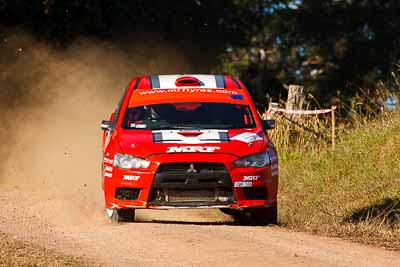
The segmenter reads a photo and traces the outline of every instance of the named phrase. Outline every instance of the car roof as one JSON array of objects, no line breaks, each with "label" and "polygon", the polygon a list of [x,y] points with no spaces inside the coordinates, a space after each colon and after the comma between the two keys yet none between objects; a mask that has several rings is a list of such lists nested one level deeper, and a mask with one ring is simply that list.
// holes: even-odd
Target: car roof
[{"label": "car roof", "polygon": [[[134,90],[139,89],[145,90],[156,89],[164,89],[186,87],[216,88],[233,89],[241,89],[245,87],[238,78],[225,75],[196,74],[174,74],[172,75],[156,75],[144,76],[132,79],[131,83]],[[196,80],[198,82],[196,85]]]},{"label": "car roof", "polygon": [[240,104],[247,104],[249,97],[247,91],[241,81],[235,77],[224,75],[183,74],[181,75],[178,74],[174,75],[154,75],[135,78],[131,81],[130,87],[133,91],[129,103],[130,107],[161,103],[184,102],[224,102]]}]

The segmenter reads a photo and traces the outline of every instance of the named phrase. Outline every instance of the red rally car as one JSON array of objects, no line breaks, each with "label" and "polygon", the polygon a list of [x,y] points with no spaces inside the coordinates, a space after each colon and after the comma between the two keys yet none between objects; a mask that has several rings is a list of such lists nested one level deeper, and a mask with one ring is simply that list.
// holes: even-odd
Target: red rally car
[{"label": "red rally car", "polygon": [[250,219],[253,223],[277,223],[278,160],[275,149],[268,137],[266,130],[274,128],[274,120],[261,120],[249,93],[241,81],[234,77],[219,75],[155,75],[141,77],[132,79],[117,107],[108,120],[102,121],[103,138],[102,147],[103,151],[102,178],[107,216],[113,221],[134,221],[135,209],[217,208],[237,219],[244,218]]}]

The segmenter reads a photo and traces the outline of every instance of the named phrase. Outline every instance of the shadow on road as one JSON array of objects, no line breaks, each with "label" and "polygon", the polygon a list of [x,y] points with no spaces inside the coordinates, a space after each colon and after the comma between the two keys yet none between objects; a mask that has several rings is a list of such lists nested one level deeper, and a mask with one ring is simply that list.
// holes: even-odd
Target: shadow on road
[{"label": "shadow on road", "polygon": [[142,221],[140,220],[134,222],[136,223],[140,223],[147,224],[145,223],[153,224],[151,223],[169,224],[188,225],[220,225],[239,226],[240,224],[236,222],[220,222],[222,221],[214,222],[206,222],[188,221],[168,220],[148,220],[150,221],[144,220]]}]

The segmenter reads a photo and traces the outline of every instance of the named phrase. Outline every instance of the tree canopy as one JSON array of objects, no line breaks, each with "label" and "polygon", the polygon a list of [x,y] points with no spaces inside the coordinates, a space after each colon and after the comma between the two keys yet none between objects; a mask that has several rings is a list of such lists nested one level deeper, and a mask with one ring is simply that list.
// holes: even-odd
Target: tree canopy
[{"label": "tree canopy", "polygon": [[266,93],[275,96],[280,95],[285,84],[295,83],[304,85],[319,99],[327,101],[339,91],[350,96],[357,87],[373,86],[378,81],[393,81],[392,75],[398,71],[400,62],[400,12],[398,0],[230,0],[216,1],[208,0],[178,1],[146,0],[126,1],[104,0],[76,0],[72,1],[50,0],[0,0],[0,24],[4,27],[22,27],[30,31],[38,37],[61,47],[68,46],[69,42],[78,36],[92,36],[109,40],[127,38],[134,40],[142,35],[150,35],[158,42],[166,41],[179,43],[182,49],[190,49],[190,44],[196,44],[203,48],[204,57],[209,57],[215,71],[238,75],[255,89],[254,94],[257,99],[262,99]]}]

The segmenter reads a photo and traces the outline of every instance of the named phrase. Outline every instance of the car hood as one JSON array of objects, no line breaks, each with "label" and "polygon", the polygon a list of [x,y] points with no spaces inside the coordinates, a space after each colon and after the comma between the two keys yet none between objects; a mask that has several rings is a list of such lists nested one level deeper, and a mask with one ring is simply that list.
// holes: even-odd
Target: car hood
[{"label": "car hood", "polygon": [[265,149],[267,142],[267,137],[263,131],[254,129],[210,130],[205,130],[122,130],[121,134],[118,134],[118,140],[123,153],[132,155],[143,158],[159,154],[194,153],[216,153],[229,154],[241,157],[261,152]]}]

